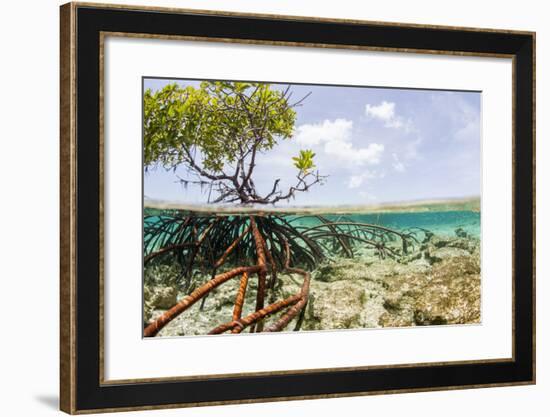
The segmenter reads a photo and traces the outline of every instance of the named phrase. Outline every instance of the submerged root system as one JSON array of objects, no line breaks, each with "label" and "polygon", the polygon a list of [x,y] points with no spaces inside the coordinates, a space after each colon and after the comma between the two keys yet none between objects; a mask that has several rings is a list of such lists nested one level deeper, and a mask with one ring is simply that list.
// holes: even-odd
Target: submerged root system
[{"label": "submerged root system", "polygon": [[[144,328],[144,337],[155,337],[162,328],[198,301],[204,300],[213,289],[234,278],[240,279],[232,314],[228,321],[212,329],[208,334],[239,333],[247,329],[251,332],[275,332],[284,330],[291,321],[302,313],[308,302],[311,277],[310,272],[323,261],[330,261],[330,254],[347,257],[355,257],[358,245],[370,247],[382,258],[389,257],[396,258],[408,253],[416,240],[413,232],[404,233],[376,225],[350,221],[344,218],[332,221],[322,216],[313,215],[307,216],[311,226],[296,226],[293,222],[304,217],[288,218],[276,215],[228,216],[204,215],[193,214],[183,217],[169,213],[144,218],[145,229],[144,238],[144,266],[152,263],[177,262],[182,269],[177,284],[187,295],[159,317]],[[275,300],[275,290],[279,273],[288,273],[300,276],[302,280],[300,291],[286,298]],[[243,306],[250,279],[255,274],[257,278],[256,300],[253,312],[243,315]],[[281,315],[264,328],[264,319],[277,314]],[[205,276],[211,277],[205,282],[200,279]],[[299,330],[300,318],[294,330]]]}]

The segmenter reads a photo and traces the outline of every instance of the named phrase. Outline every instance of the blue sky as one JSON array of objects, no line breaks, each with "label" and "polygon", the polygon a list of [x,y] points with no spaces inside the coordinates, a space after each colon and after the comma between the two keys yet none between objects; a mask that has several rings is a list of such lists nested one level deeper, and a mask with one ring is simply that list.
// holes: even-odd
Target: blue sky
[{"label": "blue sky", "polygon": [[[293,138],[279,142],[276,148],[259,157],[254,180],[259,190],[270,191],[274,178],[280,178],[282,189],[295,184],[297,171],[291,160],[301,149],[311,149],[316,153],[315,162],[320,174],[328,176],[325,184],[312,187],[309,192],[296,194],[296,199],[278,206],[346,205],[377,204],[391,202],[480,196],[480,186],[481,94],[477,92],[462,92],[332,86],[292,85],[292,101],[311,93],[297,110],[297,118]],[[190,185],[187,190],[178,183],[174,173],[158,168],[144,173],[144,194],[148,199],[174,201],[189,204],[207,203],[207,193]],[[156,79],[144,79],[144,88],[156,90],[173,81]],[[181,85],[198,84],[190,81],[177,81]],[[178,169],[178,175],[185,177],[185,169]]]}]

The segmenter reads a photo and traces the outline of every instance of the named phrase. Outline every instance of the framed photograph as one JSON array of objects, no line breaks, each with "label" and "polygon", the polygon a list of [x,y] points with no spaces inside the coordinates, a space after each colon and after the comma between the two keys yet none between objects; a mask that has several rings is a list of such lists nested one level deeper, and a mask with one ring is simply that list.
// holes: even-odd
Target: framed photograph
[{"label": "framed photograph", "polygon": [[70,414],[531,384],[535,383],[535,33],[527,32],[191,10],[69,3],[61,9],[61,409]]}]

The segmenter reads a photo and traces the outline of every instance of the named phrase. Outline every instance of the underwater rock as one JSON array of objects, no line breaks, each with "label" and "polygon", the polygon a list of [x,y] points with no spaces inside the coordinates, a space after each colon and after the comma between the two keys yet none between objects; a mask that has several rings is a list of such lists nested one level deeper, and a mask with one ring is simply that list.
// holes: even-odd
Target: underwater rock
[{"label": "underwater rock", "polygon": [[450,247],[462,249],[472,252],[479,246],[479,241],[475,239],[464,237],[445,237],[433,235],[429,240],[424,242],[420,249],[423,250],[433,250],[445,247]]},{"label": "underwater rock", "polygon": [[449,240],[446,246],[447,247],[462,249],[463,249],[469,252],[469,253],[473,253],[479,246],[479,241],[478,241],[471,239],[461,238],[459,238],[455,239]]},{"label": "underwater rock", "polygon": [[428,273],[404,273],[387,279],[388,289],[384,296],[384,304],[385,312],[380,316],[379,325],[383,327],[398,327],[415,325],[414,319],[415,305],[415,301],[422,289],[428,284],[430,279]]},{"label": "underwater rock", "polygon": [[393,266],[391,276],[406,274],[415,273],[422,273],[427,272],[431,268],[431,264],[421,254],[408,262],[398,263]]},{"label": "underwater rock", "polygon": [[172,287],[164,286],[144,286],[144,301],[155,309],[168,309],[176,304],[177,300],[177,292],[176,288]]},{"label": "underwater rock", "polygon": [[423,258],[423,253],[420,251],[419,251],[407,256],[402,258],[401,263],[407,264]]},{"label": "underwater rock", "polygon": [[439,236],[433,235],[426,246],[428,248],[441,248],[447,246],[450,240],[448,238]]},{"label": "underwater rock", "polygon": [[467,257],[479,250],[479,240],[461,237],[457,238],[452,238],[437,236],[433,235],[428,242],[422,244],[419,251],[423,253],[423,258],[431,265],[448,258]]},{"label": "underwater rock", "polygon": [[448,324],[454,324],[477,323],[480,321],[480,277],[476,275],[467,275],[463,276],[444,276],[433,279],[429,286],[428,285],[419,296],[415,303],[415,311],[414,320],[417,325]]},{"label": "underwater rock", "polygon": [[479,263],[470,257],[450,259],[434,267],[431,273],[430,284],[425,287],[416,300],[415,320],[417,324],[453,324],[478,323],[480,319],[481,285]]},{"label": "underwater rock", "polygon": [[168,264],[157,265],[152,262],[144,268],[144,282],[146,286],[176,286],[178,279],[181,275],[181,266],[175,262]]},{"label": "underwater rock", "polygon": [[460,248],[450,247],[442,247],[433,251],[427,252],[427,259],[429,259],[430,263],[440,262],[445,259],[451,258],[462,257],[467,257],[470,255],[468,251]]},{"label": "underwater rock", "polygon": [[144,301],[143,318],[145,323],[149,323],[153,318],[153,311],[160,309],[168,309],[177,303],[177,291],[174,287],[164,286],[152,286],[144,285],[144,292],[143,290]]},{"label": "underwater rock", "polygon": [[415,325],[414,321],[415,305],[415,300],[411,293],[403,293],[395,292],[387,295],[384,302],[385,312],[379,317],[379,326],[384,327],[402,327]]},{"label": "underwater rock", "polygon": [[365,328],[378,327],[379,316],[384,313],[382,293],[384,289],[382,284],[376,282],[346,281],[342,280],[329,283],[315,282],[311,287],[312,299],[306,313],[302,328],[306,330]]},{"label": "underwater rock", "polygon": [[480,319],[480,303],[481,289],[479,263],[471,256],[447,258],[434,265],[429,273],[395,277],[388,282],[390,286],[385,298],[385,313],[381,315],[379,324],[384,327],[394,327],[418,325],[451,324],[478,323]]},{"label": "underwater rock", "polygon": [[[309,300],[305,310],[301,330],[320,330],[448,324],[478,323],[480,319],[480,263],[479,240],[471,238],[434,236],[406,258],[399,261],[379,258],[368,251],[352,259],[338,258],[317,268],[312,274]],[[160,336],[204,335],[220,324],[231,320],[239,279],[232,279],[214,290],[208,296],[201,310],[201,302],[196,303],[161,330]],[[145,321],[151,320],[176,303],[173,287],[156,284],[145,286],[144,300]],[[303,278],[298,274],[279,273],[275,291],[266,293],[266,304],[289,297],[300,290]],[[255,274],[250,278],[243,308],[243,316],[254,312],[256,298],[257,278]],[[298,320],[296,316],[284,330],[292,332]],[[276,320],[278,316],[265,319],[266,326]],[[180,293],[178,299],[186,295]]]},{"label": "underwater rock", "polygon": [[384,273],[380,274],[381,271],[376,267],[374,263],[367,263],[367,264],[353,260],[341,260],[343,261],[325,264],[321,266],[314,272],[313,277],[314,281],[327,282],[334,282],[343,280],[347,281],[366,280],[373,280],[385,275]]},{"label": "underwater rock", "polygon": [[418,272],[424,271],[430,266],[427,262],[421,259],[421,256],[415,256],[402,262],[398,262],[389,258],[381,260],[377,257],[365,258],[343,259],[327,264],[320,266],[313,274],[313,281],[317,282],[356,281],[368,281],[383,282],[385,277],[397,275],[412,270]]}]

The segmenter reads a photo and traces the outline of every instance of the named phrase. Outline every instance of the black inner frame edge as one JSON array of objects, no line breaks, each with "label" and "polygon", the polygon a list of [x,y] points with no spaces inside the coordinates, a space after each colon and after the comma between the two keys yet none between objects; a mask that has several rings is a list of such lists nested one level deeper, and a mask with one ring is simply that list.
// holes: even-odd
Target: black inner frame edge
[{"label": "black inner frame edge", "polygon": [[[533,381],[533,186],[533,108],[533,39],[530,35],[463,31],[427,28],[272,19],[261,17],[183,14],[149,11],[135,11],[77,6],[77,191],[77,285],[76,398],[78,410],[169,405],[174,404],[220,402],[331,395],[396,390],[416,390],[477,385],[522,383]],[[220,377],[201,380],[105,385],[99,384],[99,166],[99,40],[101,31],[253,40],[418,49],[488,54],[512,54],[516,57],[515,114],[515,205],[514,209],[515,235],[514,272],[515,292],[515,362],[505,362],[321,372],[260,376]]]},{"label": "black inner frame edge", "polygon": [[288,82],[283,81],[263,80],[241,79],[233,78],[229,79],[221,78],[204,78],[157,76],[150,76],[144,75],[141,77],[142,82],[146,80],[186,81],[227,81],[232,82],[234,81],[250,83],[263,83],[275,85],[280,85],[328,87],[359,88],[394,90],[425,91],[438,91],[451,92],[474,93],[482,93],[482,90],[453,89],[449,88],[436,88],[414,87],[385,86],[367,85],[323,83]]}]

